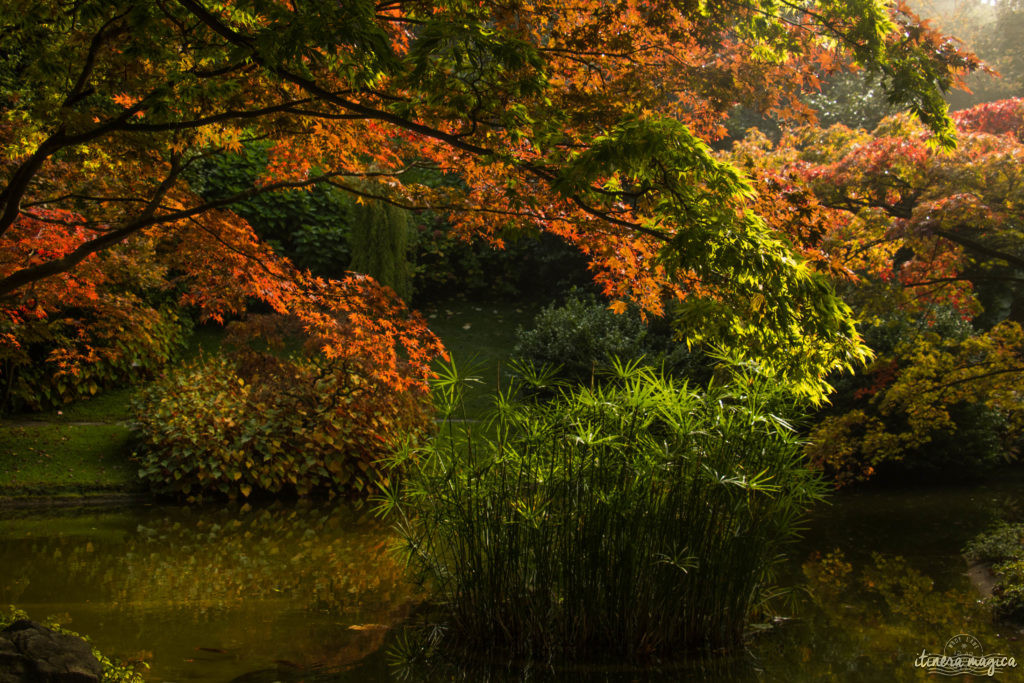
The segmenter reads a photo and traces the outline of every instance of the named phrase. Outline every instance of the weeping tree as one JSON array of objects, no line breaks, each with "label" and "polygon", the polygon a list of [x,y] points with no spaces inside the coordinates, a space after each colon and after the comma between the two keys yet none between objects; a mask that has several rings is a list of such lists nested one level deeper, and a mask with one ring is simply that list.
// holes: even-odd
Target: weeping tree
[{"label": "weeping tree", "polygon": [[382,284],[392,288],[401,298],[407,301],[411,298],[413,268],[410,258],[413,246],[413,229],[410,224],[408,211],[392,205],[374,201],[358,204],[354,213],[350,230],[351,270],[369,275]]}]

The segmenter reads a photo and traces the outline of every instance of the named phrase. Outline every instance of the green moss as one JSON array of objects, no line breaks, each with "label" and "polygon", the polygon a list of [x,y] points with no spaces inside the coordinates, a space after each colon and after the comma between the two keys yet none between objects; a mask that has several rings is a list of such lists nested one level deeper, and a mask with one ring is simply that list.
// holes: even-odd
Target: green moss
[{"label": "green moss", "polygon": [[0,425],[0,494],[13,495],[38,493],[47,494],[134,489],[138,487],[137,468],[130,460],[129,429],[122,424],[72,424],[2,421]]}]

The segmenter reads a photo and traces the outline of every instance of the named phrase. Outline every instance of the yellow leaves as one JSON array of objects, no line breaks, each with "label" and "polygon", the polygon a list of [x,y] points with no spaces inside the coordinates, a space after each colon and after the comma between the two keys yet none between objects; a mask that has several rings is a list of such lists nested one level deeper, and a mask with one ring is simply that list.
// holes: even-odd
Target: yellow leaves
[{"label": "yellow leaves", "polygon": [[765,302],[765,298],[763,294],[758,293],[754,295],[751,299],[751,309],[756,312],[761,310],[764,306]]},{"label": "yellow leaves", "polygon": [[627,303],[621,300],[615,300],[611,302],[608,308],[615,314],[622,314],[627,311],[628,307]]}]

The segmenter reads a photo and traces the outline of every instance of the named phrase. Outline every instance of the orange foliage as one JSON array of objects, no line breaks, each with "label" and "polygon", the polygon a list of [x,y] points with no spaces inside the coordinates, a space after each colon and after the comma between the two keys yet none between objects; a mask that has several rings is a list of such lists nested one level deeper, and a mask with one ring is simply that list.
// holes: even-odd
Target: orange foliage
[{"label": "orange foliage", "polygon": [[[356,195],[449,214],[459,232],[498,240],[499,227],[526,225],[559,235],[591,256],[597,279],[613,301],[633,300],[653,314],[671,297],[729,298],[729,288],[756,276],[730,277],[726,270],[764,262],[760,233],[738,240],[716,268],[664,258],[665,246],[695,226],[759,232],[761,223],[745,219],[746,182],[720,169],[716,180],[700,177],[707,141],[721,139],[727,112],[740,102],[789,122],[814,119],[799,96],[818,87],[820,76],[857,60],[878,67],[903,88],[895,91],[941,133],[947,123],[933,97],[977,64],[904,10],[868,3],[832,3],[825,14],[719,0],[701,6],[667,1],[539,0],[505,3],[212,3],[194,0],[136,5],[86,0],[69,13],[64,3],[46,0],[30,11],[0,10],[6,30],[0,37],[0,53],[26,81],[0,83],[0,100],[9,114],[0,125],[0,170],[6,183],[0,190],[0,292],[9,315],[39,315],[67,297],[90,297],[101,278],[90,255],[140,233],[155,243],[155,256],[179,273],[184,299],[215,320],[240,311],[249,297],[300,317],[310,334],[326,338],[325,354],[371,357],[379,380],[400,388],[423,387],[428,361],[442,350],[421,319],[364,277],[323,282],[300,272],[258,241],[247,224],[229,212],[231,202],[260,192],[330,183]],[[189,192],[188,169],[198,158],[240,150],[246,140],[273,139],[267,171],[256,188],[225,200],[206,201]],[[858,356],[843,311],[826,304],[777,317],[821,336],[818,358]],[[807,237],[808,213],[820,212],[808,199],[784,190],[785,198],[763,197],[758,205],[798,241]],[[653,134],[631,160],[595,156],[589,169],[572,165],[625,121],[633,135]],[[766,288],[781,292],[773,306],[820,291],[790,259],[782,258],[788,281]],[[820,246],[808,246],[804,254],[829,269],[843,269]],[[730,329],[755,331],[764,320],[756,315]],[[689,168],[658,168],[668,152]],[[426,183],[413,171],[425,169],[448,182]],[[865,33],[867,11],[878,12],[876,32]],[[904,79],[905,72],[927,67],[930,79]],[[735,299],[721,310],[745,311]],[[698,197],[688,183],[709,191]]]}]

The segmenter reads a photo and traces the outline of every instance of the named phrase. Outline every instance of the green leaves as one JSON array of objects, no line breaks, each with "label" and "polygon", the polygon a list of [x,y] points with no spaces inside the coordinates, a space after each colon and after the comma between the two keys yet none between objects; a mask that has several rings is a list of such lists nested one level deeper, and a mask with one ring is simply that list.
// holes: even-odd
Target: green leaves
[{"label": "green leaves", "polygon": [[[525,103],[541,95],[547,87],[546,64],[536,46],[517,37],[509,31],[498,29],[481,7],[468,11],[450,7],[445,11],[426,14],[421,21],[406,58],[408,69],[406,82],[419,93],[423,104],[433,107],[443,107],[449,116],[454,112],[460,112],[463,124],[486,121],[491,125],[497,119],[514,134],[517,129],[532,122]],[[395,110],[407,116],[412,114],[417,101],[413,100],[405,105],[399,104]]]},{"label": "green leaves", "polygon": [[[744,206],[754,193],[751,185],[734,166],[714,158],[708,146],[679,121],[651,117],[627,119],[568,161],[554,186],[565,195],[583,196],[595,206],[610,210],[629,201],[637,213],[646,212],[651,230],[664,240],[660,260],[667,273],[684,284],[684,297],[679,309],[679,334],[689,343],[709,343],[734,349],[738,356],[758,362],[763,370],[812,400],[821,400],[830,390],[824,375],[838,369],[849,369],[869,356],[856,333],[851,311],[836,295],[825,278],[812,272],[792,251],[791,246]],[[599,180],[612,172],[616,185],[597,186]]]},{"label": "green leaves", "polygon": [[[696,209],[720,207],[718,211],[723,211],[737,200],[749,196],[753,190],[736,169],[715,159],[706,143],[694,135],[682,121],[661,116],[631,116],[622,120],[608,132],[595,138],[587,148],[567,159],[552,187],[565,195],[581,195],[605,205],[638,197],[647,191],[654,195],[649,199],[640,197],[645,203],[655,207],[675,206],[677,212],[699,213]],[[603,201],[594,186],[601,178],[612,178],[629,189],[605,197]]]}]

